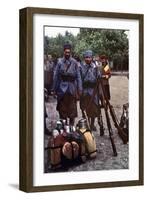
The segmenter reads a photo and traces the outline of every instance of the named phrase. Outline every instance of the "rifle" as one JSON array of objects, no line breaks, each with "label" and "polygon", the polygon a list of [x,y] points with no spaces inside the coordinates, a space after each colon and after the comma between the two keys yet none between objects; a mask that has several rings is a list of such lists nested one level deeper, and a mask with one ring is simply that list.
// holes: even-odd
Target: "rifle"
[{"label": "rifle", "polygon": [[128,136],[122,129],[119,125],[118,119],[117,118],[113,107],[110,103],[105,92],[104,86],[102,81],[101,79],[97,80],[99,81],[101,86],[105,101],[104,102],[106,101],[106,103],[109,108],[110,113],[114,123],[114,126],[117,128],[118,132],[118,133],[124,144],[126,144],[128,141]]},{"label": "rifle", "polygon": [[100,136],[103,136],[104,134],[104,129],[102,115],[100,106],[99,93],[99,85],[98,83],[97,90],[98,104],[98,114],[97,119],[98,117],[98,122],[100,129]]},{"label": "rifle", "polygon": [[102,115],[100,107],[99,109],[98,122],[100,129],[100,136],[103,136],[104,134],[104,129]]},{"label": "rifle", "polygon": [[[114,155],[115,156],[117,156],[117,152],[115,144],[113,138],[113,133],[111,124],[109,115],[106,102],[104,100],[103,102],[104,108],[106,119],[108,129],[109,133],[109,135],[112,147]],[[99,80],[98,78],[97,85],[99,86]],[[104,93],[102,89],[103,94],[102,94],[104,97]],[[97,88],[99,89],[99,87]]]},{"label": "rifle", "polygon": [[86,111],[87,110],[83,110],[83,113],[87,123],[88,129],[91,130],[90,125],[90,121],[89,123],[88,117]]},{"label": "rifle", "polygon": [[105,117],[106,115],[107,127],[108,127],[109,135],[112,147],[114,155],[115,156],[117,156],[117,153],[115,144],[112,136],[113,134],[111,125],[109,116],[107,108],[106,103],[104,103]]},{"label": "rifle", "polygon": [[[113,133],[110,120],[106,104],[104,101],[104,105],[106,120],[107,124],[109,133],[109,135],[112,147],[114,155],[115,156],[117,156],[117,153],[115,144],[112,136],[113,134]],[[97,93],[99,90],[99,80],[98,82],[97,80],[96,85],[93,92],[92,96],[88,104],[87,109],[91,107],[90,106],[96,94],[99,94]],[[99,124],[100,123],[101,123],[101,124],[100,128],[101,129],[99,130],[103,132],[99,132],[102,134],[100,135],[104,134],[104,129],[102,130],[103,126],[102,126],[103,124],[102,123],[104,122],[100,121],[102,122],[99,121]],[[86,111],[83,111],[84,114],[87,122],[88,122],[88,127],[89,125],[89,123]],[[101,117],[101,120],[102,120],[102,115],[101,116],[99,114],[98,119],[98,120],[100,120],[100,117]],[[100,113],[101,115],[101,110]],[[100,109],[99,107],[98,109]],[[98,104],[99,106],[99,103]]]}]

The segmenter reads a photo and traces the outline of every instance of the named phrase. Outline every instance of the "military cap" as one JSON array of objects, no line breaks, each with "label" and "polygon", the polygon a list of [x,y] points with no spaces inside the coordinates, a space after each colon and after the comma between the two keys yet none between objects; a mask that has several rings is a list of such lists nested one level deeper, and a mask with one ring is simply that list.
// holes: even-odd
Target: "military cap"
[{"label": "military cap", "polygon": [[106,59],[107,61],[108,57],[107,56],[103,54],[103,55],[98,56],[101,58],[99,59]]},{"label": "military cap", "polygon": [[64,50],[67,49],[71,49],[71,44],[67,43],[65,44],[64,45]]},{"label": "military cap", "polygon": [[93,56],[93,52],[90,50],[86,50],[83,55],[85,57],[92,57]]}]

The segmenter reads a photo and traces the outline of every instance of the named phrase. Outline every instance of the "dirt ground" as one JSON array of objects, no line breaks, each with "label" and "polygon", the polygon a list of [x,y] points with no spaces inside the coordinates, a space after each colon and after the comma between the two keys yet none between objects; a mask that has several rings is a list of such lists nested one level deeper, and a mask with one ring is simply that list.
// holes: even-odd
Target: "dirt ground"
[{"label": "dirt ground", "polygon": [[[64,169],[66,171],[83,171],[102,170],[109,170],[124,169],[128,169],[129,167],[129,144],[124,144],[118,135],[117,130],[114,126],[112,119],[111,122],[113,129],[113,137],[115,145],[116,145],[117,154],[116,158],[113,154],[113,152],[106,123],[104,112],[103,108],[102,110],[102,114],[104,123],[105,131],[104,136],[100,136],[98,123],[96,119],[95,124],[97,128],[97,131],[93,132],[93,133],[95,137],[97,149],[97,156],[96,158],[92,160],[88,160],[84,163],[76,163],[68,168]],[[125,76],[112,76],[110,79],[111,100],[110,102],[113,106],[118,119],[119,121],[122,113],[122,105],[128,102],[128,78]],[[44,157],[44,168],[46,173],[51,172],[48,157],[48,150],[45,150]],[[49,136],[45,135],[45,148],[47,147]],[[78,117],[77,122],[81,117],[81,112],[79,108],[79,103],[78,106]],[[50,102],[53,106],[55,109],[56,103],[55,99]],[[49,103],[47,103],[46,107],[48,113],[48,107]],[[58,118],[58,113],[54,113]]]}]

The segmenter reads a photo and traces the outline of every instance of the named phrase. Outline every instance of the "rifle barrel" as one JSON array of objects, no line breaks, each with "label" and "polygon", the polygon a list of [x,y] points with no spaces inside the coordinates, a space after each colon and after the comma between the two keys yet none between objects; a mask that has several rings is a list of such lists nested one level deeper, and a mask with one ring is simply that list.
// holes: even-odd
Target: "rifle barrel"
[{"label": "rifle barrel", "polygon": [[118,132],[118,133],[124,144],[126,144],[128,141],[128,137],[126,133],[122,130],[118,123],[118,120],[114,111],[114,109],[112,105],[110,103],[105,92],[103,84],[101,79],[99,79],[101,86],[104,97],[109,108],[110,113],[113,121],[114,122],[114,126],[117,128]]},{"label": "rifle barrel", "polygon": [[117,152],[115,144],[112,136],[113,134],[111,125],[109,116],[108,111],[106,107],[105,101],[104,103],[104,107],[107,124],[108,130],[109,131],[109,135],[112,147],[114,156],[117,156]]}]

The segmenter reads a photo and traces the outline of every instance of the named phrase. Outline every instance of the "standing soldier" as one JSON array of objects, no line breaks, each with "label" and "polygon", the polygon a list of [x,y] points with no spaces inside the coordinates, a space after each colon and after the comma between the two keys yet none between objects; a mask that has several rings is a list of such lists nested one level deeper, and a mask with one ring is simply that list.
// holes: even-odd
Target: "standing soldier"
[{"label": "standing soldier", "polygon": [[57,109],[59,113],[61,119],[65,119],[69,118],[70,120],[70,124],[73,125],[74,125],[74,120],[76,116],[77,118],[77,93],[79,96],[82,92],[82,83],[80,73],[80,68],[79,68],[76,60],[71,57],[71,45],[69,44],[65,44],[64,47],[64,53],[63,58],[59,59],[59,60],[55,69],[54,73],[53,86],[53,90],[57,96]]},{"label": "standing soldier", "polygon": [[52,57],[51,55],[47,55],[45,59],[44,60],[44,72],[45,86],[44,86],[47,90],[48,94],[50,94],[52,86],[53,80],[53,64]]},{"label": "standing soldier", "polygon": [[107,95],[108,100],[110,100],[111,96],[110,97],[110,92],[109,79],[111,76],[111,72],[110,68],[108,64],[108,59],[105,55],[101,55],[100,58],[101,64],[102,62],[101,71],[102,77],[102,81],[105,91],[106,97]]},{"label": "standing soldier", "polygon": [[[96,131],[96,128],[94,124],[95,120],[95,117],[98,117],[99,113],[98,104],[99,97],[96,94],[93,98],[94,89],[96,86],[97,79],[100,75],[100,71],[99,73],[98,68],[95,67],[92,60],[93,60],[93,54],[91,50],[87,50],[84,54],[84,60],[85,62],[81,68],[81,72],[83,87],[83,93],[80,99],[80,107],[83,112],[85,110],[89,119],[90,125],[91,130]],[[90,102],[90,106],[89,104]]]}]

